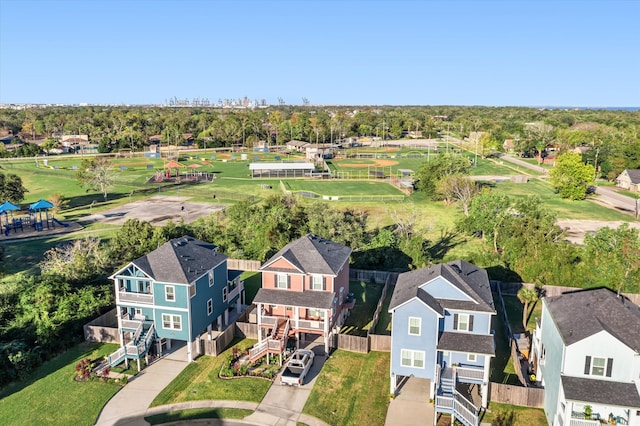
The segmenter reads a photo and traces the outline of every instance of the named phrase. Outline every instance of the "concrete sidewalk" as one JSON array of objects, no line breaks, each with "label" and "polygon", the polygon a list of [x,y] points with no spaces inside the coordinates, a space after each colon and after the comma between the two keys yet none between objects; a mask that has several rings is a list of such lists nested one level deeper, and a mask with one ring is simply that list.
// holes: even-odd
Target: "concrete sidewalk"
[{"label": "concrete sidewalk", "polygon": [[430,380],[410,377],[399,387],[398,394],[390,403],[387,412],[385,426],[390,426],[401,425],[406,426],[417,425],[429,425],[434,424],[434,407],[433,403],[429,401]]},{"label": "concrete sidewalk", "polygon": [[188,365],[186,352],[188,347],[185,345],[174,352],[150,365],[132,379],[104,406],[95,425],[103,426],[114,425],[148,425],[144,420],[144,416],[153,399]]}]

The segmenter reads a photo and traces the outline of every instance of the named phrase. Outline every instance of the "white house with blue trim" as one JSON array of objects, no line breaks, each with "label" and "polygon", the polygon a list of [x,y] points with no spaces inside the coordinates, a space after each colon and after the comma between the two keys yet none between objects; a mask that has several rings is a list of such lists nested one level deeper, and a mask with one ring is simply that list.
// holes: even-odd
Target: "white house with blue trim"
[{"label": "white house with blue trim", "polygon": [[448,413],[466,425],[477,426],[480,407],[486,407],[488,402],[489,365],[495,351],[491,323],[495,310],[488,278],[485,270],[462,260],[450,262],[400,274],[395,287],[389,307],[392,317],[390,381],[391,392],[395,393],[404,378],[413,377],[429,381],[429,398],[436,400],[435,413]]},{"label": "white house with blue trim", "polygon": [[549,426],[596,426],[602,424],[640,426],[640,308],[623,297],[605,288],[572,292],[542,299],[542,314],[533,336],[532,351],[532,367],[537,379],[545,388],[544,407]]},{"label": "white house with blue trim", "polygon": [[159,354],[171,347],[173,341],[187,342],[188,361],[192,361],[200,352],[200,344],[194,344],[203,333],[221,329],[229,324],[230,312],[239,313],[243,307],[244,297],[244,283],[239,279],[241,271],[227,271],[227,256],[217,252],[217,246],[188,236],[171,240],[148,254],[131,262],[112,275],[114,286],[121,348],[107,358],[111,367],[129,359],[138,360],[154,350]]}]

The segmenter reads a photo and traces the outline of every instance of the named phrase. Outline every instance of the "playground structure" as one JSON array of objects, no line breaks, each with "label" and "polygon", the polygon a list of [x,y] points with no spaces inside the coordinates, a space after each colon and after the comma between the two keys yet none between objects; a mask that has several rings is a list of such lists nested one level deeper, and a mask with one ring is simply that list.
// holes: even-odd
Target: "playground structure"
[{"label": "playground structure", "polygon": [[4,236],[9,236],[11,232],[17,233],[18,231],[25,232],[25,228],[33,227],[35,231],[40,232],[45,229],[53,229],[57,226],[68,227],[69,225],[58,220],[54,216],[49,210],[54,208],[53,204],[48,201],[42,199],[30,205],[27,211],[27,215],[21,216],[14,216],[13,212],[20,210],[19,206],[13,204],[8,201],[0,205],[0,222]]}]

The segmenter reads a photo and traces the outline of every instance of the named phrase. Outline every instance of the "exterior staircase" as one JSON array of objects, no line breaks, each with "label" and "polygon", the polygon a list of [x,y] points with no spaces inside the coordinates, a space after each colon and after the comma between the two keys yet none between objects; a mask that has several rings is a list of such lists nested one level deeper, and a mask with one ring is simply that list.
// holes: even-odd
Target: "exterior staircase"
[{"label": "exterior staircase", "polygon": [[271,334],[265,339],[255,344],[249,351],[249,361],[252,363],[268,353],[275,354],[280,354],[285,350],[289,335],[290,327],[290,319],[279,319],[276,326],[273,329]]},{"label": "exterior staircase", "polygon": [[155,325],[151,322],[141,321],[133,336],[133,340],[107,357],[107,364],[111,367],[118,365],[126,359],[138,359],[147,354],[155,338]]},{"label": "exterior staircase", "polygon": [[445,368],[441,372],[439,381],[435,407],[437,412],[448,413],[457,419],[461,423],[466,426],[479,426],[479,410],[473,403],[456,390],[456,370],[453,368]]}]

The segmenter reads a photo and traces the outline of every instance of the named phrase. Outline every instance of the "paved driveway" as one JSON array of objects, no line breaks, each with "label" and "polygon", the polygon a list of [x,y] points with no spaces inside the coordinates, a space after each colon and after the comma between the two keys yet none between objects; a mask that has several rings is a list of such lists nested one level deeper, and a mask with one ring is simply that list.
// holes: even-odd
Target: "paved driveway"
[{"label": "paved driveway", "polygon": [[289,386],[280,384],[280,378],[281,372],[276,378],[254,413],[249,416],[244,418],[244,421],[262,425],[290,425],[294,426],[301,422],[310,425],[319,425],[323,424],[316,419],[305,417],[301,413],[322,368],[327,358],[324,352],[323,343],[318,345],[314,344],[306,348],[314,350],[315,354],[314,362],[305,380],[305,384],[301,386]]},{"label": "paved driveway", "polygon": [[187,358],[187,346],[185,345],[170,354],[150,365],[134,378],[115,395],[103,408],[95,425],[103,426],[112,425],[147,425],[143,418],[149,406],[158,393],[163,389],[188,365]]},{"label": "paved driveway", "polygon": [[390,403],[387,412],[385,426],[394,426],[398,425],[409,426],[417,426],[432,425],[434,422],[434,404],[429,402],[429,396],[430,380],[413,377],[409,377],[401,386],[398,394]]}]

